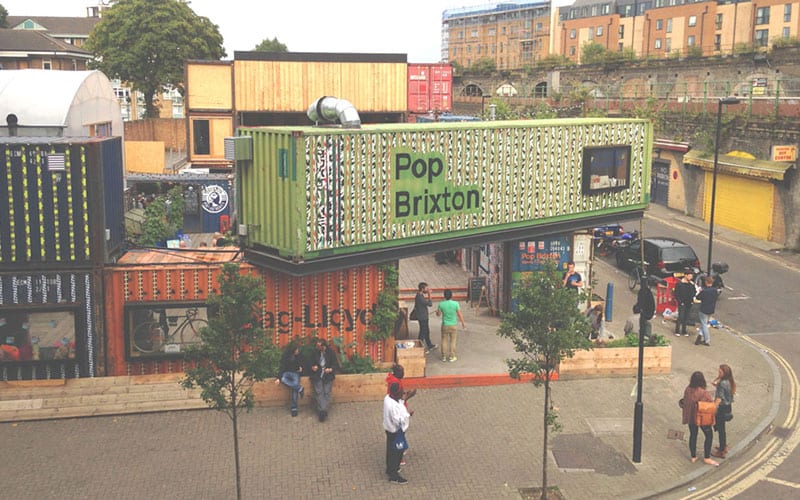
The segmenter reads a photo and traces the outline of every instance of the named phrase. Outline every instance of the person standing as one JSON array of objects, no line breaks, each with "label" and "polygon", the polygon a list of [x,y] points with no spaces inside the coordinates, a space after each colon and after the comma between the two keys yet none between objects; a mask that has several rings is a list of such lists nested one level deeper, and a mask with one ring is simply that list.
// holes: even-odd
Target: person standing
[{"label": "person standing", "polygon": [[674,291],[674,296],[678,306],[678,315],[675,327],[675,336],[683,335],[688,337],[687,328],[688,319],[696,293],[695,285],[692,281],[693,275],[691,272],[686,272],[680,281],[676,285]]},{"label": "person standing", "polygon": [[713,433],[711,425],[699,427],[695,423],[697,403],[699,401],[713,402],[714,400],[711,395],[706,389],[706,382],[703,373],[699,371],[695,371],[691,376],[689,385],[685,389],[682,401],[682,423],[689,426],[689,448],[691,455],[691,462],[696,462],[697,458],[696,452],[698,433],[698,429],[702,430],[704,437],[704,463],[713,466],[718,466],[719,464],[711,458],[711,450],[713,438]]},{"label": "person standing", "polygon": [[279,375],[275,382],[276,385],[282,383],[291,389],[291,413],[292,417],[296,417],[298,413],[298,395],[301,399],[304,394],[304,388],[300,383],[300,379],[303,369],[303,365],[299,347],[295,343],[290,343],[284,350],[280,363]]},{"label": "person standing", "polygon": [[328,409],[331,397],[333,383],[336,373],[339,369],[338,359],[336,354],[324,339],[317,339],[315,345],[317,350],[312,356],[310,364],[310,378],[315,391],[319,421],[324,422],[328,415]]},{"label": "person standing", "polygon": [[414,311],[416,311],[416,317],[419,324],[419,330],[418,339],[424,343],[426,350],[426,354],[438,346],[432,343],[430,338],[429,319],[428,307],[432,307],[431,293],[427,283],[421,282],[418,286],[418,291],[415,297]]},{"label": "person standing", "polygon": [[457,335],[457,326],[459,321],[465,330],[466,326],[459,305],[457,301],[452,300],[452,290],[447,289],[443,292],[445,300],[439,303],[437,308],[436,315],[442,317],[441,330],[441,334],[442,338],[441,342],[442,362],[446,361],[453,362],[457,361],[456,353]]},{"label": "person standing", "polygon": [[712,383],[716,388],[715,399],[719,404],[716,419],[715,429],[717,430],[719,439],[719,445],[711,455],[718,458],[725,458],[728,450],[726,431],[726,422],[733,418],[732,411],[732,404],[736,390],[736,385],[732,374],[732,370],[730,366],[726,364],[720,364],[718,371],[718,376]]},{"label": "person standing", "polygon": [[700,301],[699,321],[700,323],[700,332],[696,338],[695,345],[701,345],[710,346],[709,320],[714,313],[718,295],[717,288],[713,286],[713,278],[706,276],[703,280],[704,287],[700,292],[697,297]]},{"label": "person standing", "polygon": [[402,390],[399,383],[392,383],[389,387],[389,393],[384,397],[383,410],[383,426],[386,436],[386,473],[390,482],[401,484],[409,482],[399,474],[400,470],[400,464],[404,450],[398,450],[395,444],[395,439],[400,431],[405,433],[409,427],[410,419],[410,415],[402,399]]},{"label": "person standing", "polygon": [[640,290],[637,295],[637,305],[640,311],[639,326],[639,334],[649,339],[651,343],[655,343],[655,338],[652,334],[652,329],[651,320],[654,316],[656,307],[654,297],[650,287],[655,278],[649,277],[642,281]]},{"label": "person standing", "polygon": [[[406,391],[403,384],[404,374],[404,367],[399,364],[393,364],[391,372],[387,374],[386,380],[387,384],[387,394],[392,393],[390,391],[392,384],[398,384],[401,392],[401,396],[407,409],[408,409],[408,402],[417,392],[416,388],[410,391]],[[401,466],[405,465],[405,453],[404,453],[400,463]],[[409,414],[413,416],[413,410],[409,410]]]},{"label": "person standing", "polygon": [[567,271],[563,274],[562,281],[562,286],[572,291],[578,292],[584,285],[581,275],[575,270],[575,264],[573,261],[569,261],[567,265]]}]

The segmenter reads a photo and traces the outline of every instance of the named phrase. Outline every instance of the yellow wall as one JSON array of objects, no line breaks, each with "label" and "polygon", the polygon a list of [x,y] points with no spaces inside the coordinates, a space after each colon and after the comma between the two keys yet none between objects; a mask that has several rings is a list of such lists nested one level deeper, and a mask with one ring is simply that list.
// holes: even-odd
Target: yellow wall
[{"label": "yellow wall", "polygon": [[124,143],[126,172],[131,173],[154,173],[159,174],[164,173],[166,162],[165,147],[165,143],[160,141],[128,141],[127,139]]},{"label": "yellow wall", "polygon": [[316,99],[323,96],[332,96],[348,100],[361,112],[405,112],[407,107],[407,63],[354,63],[275,61],[234,61],[236,97],[235,106],[238,111],[305,112]]},{"label": "yellow wall", "polygon": [[[189,156],[191,161],[204,160],[220,160],[224,158],[224,138],[233,135],[233,120],[229,117],[224,117],[202,116],[194,115],[190,117],[189,129],[190,137],[189,145],[190,144]],[[210,154],[206,155],[199,155],[194,153],[194,129],[193,124],[194,120],[209,120]]]},{"label": "yellow wall", "polygon": [[[771,182],[742,177],[718,174],[716,192],[715,223],[765,240],[770,238],[773,217],[774,187]],[[711,172],[705,172],[704,220],[709,220],[711,195],[713,177]]]},{"label": "yellow wall", "polygon": [[187,67],[187,97],[186,101],[188,109],[232,111],[232,65],[228,64],[189,63]]}]

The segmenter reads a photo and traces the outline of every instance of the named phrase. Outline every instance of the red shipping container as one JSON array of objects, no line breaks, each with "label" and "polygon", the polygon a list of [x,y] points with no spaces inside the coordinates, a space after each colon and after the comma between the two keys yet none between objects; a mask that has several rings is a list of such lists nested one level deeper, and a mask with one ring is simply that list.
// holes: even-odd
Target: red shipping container
[{"label": "red shipping container", "polygon": [[409,113],[448,112],[452,112],[452,67],[448,64],[408,64],[408,109]]}]

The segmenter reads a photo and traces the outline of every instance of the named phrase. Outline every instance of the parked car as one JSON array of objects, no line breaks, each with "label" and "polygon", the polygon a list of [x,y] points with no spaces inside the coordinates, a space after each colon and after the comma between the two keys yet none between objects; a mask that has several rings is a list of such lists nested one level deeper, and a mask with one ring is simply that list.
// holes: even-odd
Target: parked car
[{"label": "parked car", "polygon": [[699,259],[691,246],[679,240],[665,237],[654,237],[634,241],[628,246],[617,250],[616,259],[619,268],[630,270],[641,260],[641,245],[644,244],[644,251],[645,271],[647,275],[653,275],[661,278],[672,277],[674,273],[682,273],[688,270],[701,268]]}]

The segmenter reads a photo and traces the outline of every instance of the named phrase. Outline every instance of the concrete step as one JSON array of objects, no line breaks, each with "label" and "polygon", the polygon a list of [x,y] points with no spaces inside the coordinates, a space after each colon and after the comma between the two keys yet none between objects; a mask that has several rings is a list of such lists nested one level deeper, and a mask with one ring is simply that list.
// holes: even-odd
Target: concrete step
[{"label": "concrete step", "polygon": [[0,422],[12,422],[95,416],[105,416],[154,412],[188,410],[209,408],[201,399],[185,399],[183,400],[139,402],[133,403],[119,403],[88,407],[84,406],[73,406],[61,408],[39,408],[8,410],[0,410]]}]

